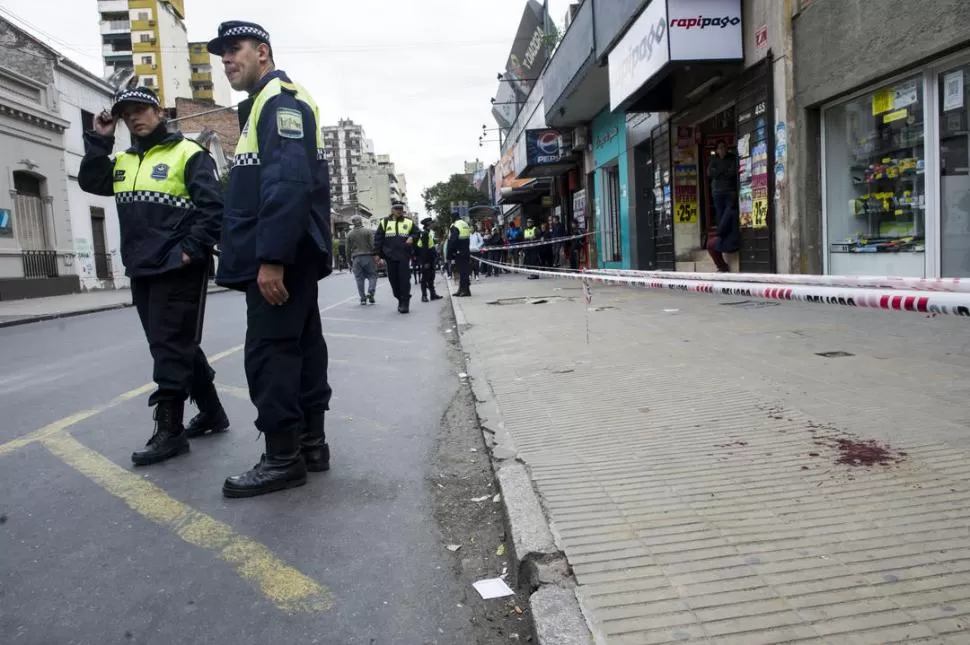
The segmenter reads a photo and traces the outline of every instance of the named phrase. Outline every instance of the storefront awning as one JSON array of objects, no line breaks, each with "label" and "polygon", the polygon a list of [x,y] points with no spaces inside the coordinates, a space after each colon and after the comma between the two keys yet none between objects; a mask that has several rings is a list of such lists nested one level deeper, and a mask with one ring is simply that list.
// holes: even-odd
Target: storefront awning
[{"label": "storefront awning", "polygon": [[529,202],[540,197],[549,192],[549,181],[536,178],[527,178],[523,179],[515,179],[507,180],[501,189],[499,199],[500,204],[524,203]]}]

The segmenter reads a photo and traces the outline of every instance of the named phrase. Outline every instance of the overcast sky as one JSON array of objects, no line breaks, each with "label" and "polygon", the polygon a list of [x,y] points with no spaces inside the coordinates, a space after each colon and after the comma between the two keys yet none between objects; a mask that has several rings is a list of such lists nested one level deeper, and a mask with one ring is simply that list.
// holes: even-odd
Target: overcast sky
[{"label": "overcast sky", "polygon": [[[185,0],[189,41],[211,39],[222,20],[237,19],[258,22],[271,33],[277,65],[306,87],[319,105],[324,125],[347,117],[363,125],[378,154],[389,154],[399,170],[407,175],[409,202],[414,210],[424,211],[420,193],[426,187],[463,170],[462,161],[478,158],[488,164],[498,160],[498,143],[477,144],[483,123],[495,128],[489,101],[497,87],[496,74],[502,70],[525,6],[525,0],[240,0],[231,2]],[[47,43],[100,76],[103,70],[96,0],[0,0],[0,6],[42,31]],[[550,14],[560,27],[571,0],[549,0]]]}]

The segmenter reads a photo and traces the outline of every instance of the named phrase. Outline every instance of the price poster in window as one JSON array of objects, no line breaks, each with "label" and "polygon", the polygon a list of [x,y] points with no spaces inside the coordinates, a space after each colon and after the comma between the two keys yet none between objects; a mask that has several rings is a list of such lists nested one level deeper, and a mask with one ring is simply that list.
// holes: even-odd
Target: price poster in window
[{"label": "price poster in window", "polygon": [[750,185],[745,185],[740,188],[739,193],[740,225],[743,228],[752,228],[752,220],[753,202],[752,189]]},{"label": "price poster in window", "polygon": [[679,224],[689,224],[698,222],[699,208],[697,194],[698,169],[697,156],[697,146],[691,142],[684,142],[674,150],[673,194],[674,202],[674,223]]},{"label": "price poster in window", "polygon": [[760,229],[767,228],[768,202],[767,185],[763,187],[756,187],[752,188],[752,204],[751,227],[755,229]]}]

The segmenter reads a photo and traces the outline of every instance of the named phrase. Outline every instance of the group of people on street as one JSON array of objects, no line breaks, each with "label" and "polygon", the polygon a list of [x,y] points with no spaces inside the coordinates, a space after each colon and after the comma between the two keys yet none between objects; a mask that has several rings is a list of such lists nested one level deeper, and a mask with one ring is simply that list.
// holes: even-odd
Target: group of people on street
[{"label": "group of people on street", "polygon": [[[154,408],[155,429],[144,449],[131,454],[135,466],[157,463],[190,452],[189,438],[229,430],[230,422],[214,386],[215,373],[200,346],[205,303],[215,244],[220,246],[215,283],[245,293],[247,310],[244,361],[250,397],[258,412],[256,427],[265,437],[265,451],[255,467],[225,479],[222,492],[228,497],[250,497],[305,484],[308,473],[329,470],[330,458],[324,422],[332,392],[328,382],[328,350],[322,331],[318,300],[318,281],[332,272],[329,171],[322,143],[318,108],[306,90],[276,68],[269,33],[256,23],[229,20],[221,24],[207,51],[221,58],[231,87],[249,95],[237,108],[241,133],[225,193],[221,188],[213,160],[201,146],[168,129],[163,108],[151,88],[139,87],[119,92],[111,109],[97,116],[93,131],[87,132],[78,182],[86,192],[115,197],[119,214],[122,260],[132,284],[132,297],[154,361],[153,378],[158,387],[147,402]],[[123,121],[132,135],[132,147],[111,159],[117,120]],[[187,398],[196,402],[200,412],[185,426],[182,418]]]}]

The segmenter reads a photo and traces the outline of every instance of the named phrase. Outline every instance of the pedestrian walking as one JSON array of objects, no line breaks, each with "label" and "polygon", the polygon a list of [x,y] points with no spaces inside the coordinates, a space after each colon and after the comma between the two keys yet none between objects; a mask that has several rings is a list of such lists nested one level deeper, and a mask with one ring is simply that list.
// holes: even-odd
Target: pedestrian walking
[{"label": "pedestrian walking", "polygon": [[[361,305],[375,304],[375,295],[377,279],[377,266],[374,247],[374,232],[363,227],[362,217],[356,215],[351,218],[353,228],[347,236],[346,241],[347,254],[351,259],[353,274],[355,278]],[[365,281],[368,287],[365,293]]]},{"label": "pedestrian walking", "polygon": [[443,298],[436,293],[435,286],[437,255],[434,232],[431,226],[434,220],[430,217],[426,217],[420,221],[423,227],[416,243],[416,256],[421,268],[421,280],[422,302],[429,302],[429,293],[431,302]]},{"label": "pedestrian walking", "polygon": [[482,235],[479,231],[478,225],[473,225],[469,240],[470,254],[470,267],[475,281],[479,280],[481,267],[478,259],[481,255],[481,250],[484,245],[484,239]]},{"label": "pedestrian walking", "polygon": [[217,37],[208,43],[208,52],[220,57],[233,90],[247,92],[250,97],[239,105],[239,120],[243,126],[228,183],[226,209],[234,215],[223,229],[217,282],[246,293],[247,323],[244,361],[250,396],[258,411],[255,427],[265,435],[265,453],[253,469],[226,479],[222,492],[228,497],[250,497],[305,484],[308,472],[329,470],[330,456],[325,431],[325,412],[329,409],[328,350],[322,331],[318,300],[318,281],[332,272],[330,221],[329,171],[324,152],[317,105],[304,89],[275,67],[269,33],[256,23],[232,21],[220,24]]},{"label": "pedestrian walking", "polygon": [[[93,131],[84,132],[85,152],[78,173],[79,186],[88,193],[115,197],[120,225],[121,258],[131,282],[132,297],[153,358],[153,378],[157,387],[147,403],[154,408],[155,429],[144,450],[135,451],[130,457],[136,465],[153,464],[190,451],[188,437],[228,430],[229,422],[213,383],[215,373],[200,346],[205,301],[214,245],[218,239],[223,215],[223,202],[213,159],[199,144],[167,130],[160,101],[150,88],[141,87],[119,93],[109,113],[104,111],[95,121]],[[110,160],[117,120],[122,120],[132,135],[132,147]],[[201,410],[185,429],[183,423],[185,399],[192,398]]]},{"label": "pedestrian walking", "polygon": [[457,297],[470,297],[470,246],[471,228],[456,212],[453,216],[454,220],[447,245],[450,258],[455,263],[459,276],[459,288],[453,295]]},{"label": "pedestrian walking", "polygon": [[386,260],[388,278],[394,296],[398,302],[398,312],[404,314],[408,313],[411,294],[410,271],[410,261],[418,230],[413,221],[405,216],[404,203],[396,200],[392,203],[391,214],[382,219],[375,234],[375,246],[378,252]]}]

